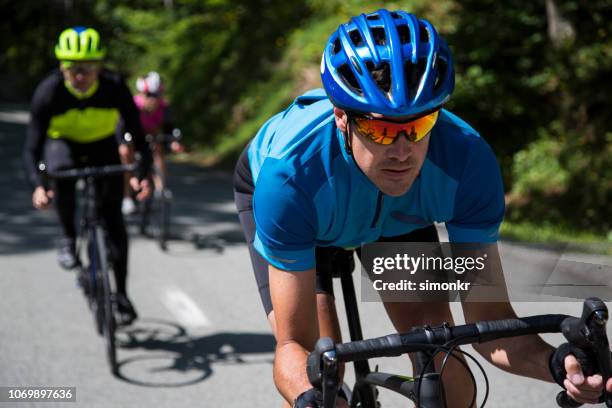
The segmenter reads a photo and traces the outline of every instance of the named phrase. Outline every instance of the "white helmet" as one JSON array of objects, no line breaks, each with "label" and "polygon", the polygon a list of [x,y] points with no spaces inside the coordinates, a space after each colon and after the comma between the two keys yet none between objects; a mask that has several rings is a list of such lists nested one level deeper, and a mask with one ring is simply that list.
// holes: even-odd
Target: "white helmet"
[{"label": "white helmet", "polygon": [[139,93],[142,93],[154,95],[160,95],[163,91],[163,84],[160,75],[154,71],[150,71],[146,76],[138,78],[136,82],[136,87]]}]

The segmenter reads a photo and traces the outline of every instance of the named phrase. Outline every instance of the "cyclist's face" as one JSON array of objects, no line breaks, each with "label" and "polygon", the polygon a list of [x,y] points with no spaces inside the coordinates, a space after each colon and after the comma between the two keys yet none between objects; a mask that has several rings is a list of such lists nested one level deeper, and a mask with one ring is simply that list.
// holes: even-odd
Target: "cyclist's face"
[{"label": "cyclist's face", "polygon": [[100,64],[88,62],[82,63],[75,63],[68,68],[64,65],[60,65],[62,71],[64,76],[64,79],[70,83],[72,87],[82,92],[85,92],[97,81],[100,70]]},{"label": "cyclist's face", "polygon": [[145,111],[150,112],[151,112],[157,109],[159,105],[159,97],[157,96],[150,95],[146,94],[142,94],[144,99],[143,107]]},{"label": "cyclist's face", "polygon": [[[399,196],[404,194],[409,190],[421,169],[427,153],[430,135],[429,134],[417,142],[410,142],[407,137],[401,136],[393,143],[388,145],[381,145],[359,134],[355,128],[354,124],[350,122],[345,112],[339,109],[335,109],[336,117],[336,122],[341,131],[348,128],[353,157],[360,168],[373,183],[384,193],[391,196]],[[383,118],[377,114],[369,114],[374,118]]]}]

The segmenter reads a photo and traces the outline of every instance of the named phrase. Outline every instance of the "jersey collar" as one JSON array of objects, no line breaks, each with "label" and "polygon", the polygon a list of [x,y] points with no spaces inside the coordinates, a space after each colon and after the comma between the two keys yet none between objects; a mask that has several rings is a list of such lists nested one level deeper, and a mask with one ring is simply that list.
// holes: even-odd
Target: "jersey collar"
[{"label": "jersey collar", "polygon": [[81,92],[72,86],[69,81],[64,81],[64,84],[67,90],[76,98],[80,100],[85,99],[90,97],[98,90],[99,86],[99,80],[96,80],[92,86],[86,91],[85,92]]}]

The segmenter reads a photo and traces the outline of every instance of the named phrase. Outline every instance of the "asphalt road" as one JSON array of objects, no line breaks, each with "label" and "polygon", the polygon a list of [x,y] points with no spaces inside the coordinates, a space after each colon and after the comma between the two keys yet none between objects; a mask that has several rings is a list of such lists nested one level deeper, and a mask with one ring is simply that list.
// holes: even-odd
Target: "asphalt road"
[{"label": "asphalt road", "polygon": [[[175,196],[174,217],[174,238],[167,253],[161,252],[154,241],[138,236],[132,222],[131,233],[128,289],[141,317],[134,325],[118,332],[120,377],[113,377],[107,367],[102,340],[95,332],[92,317],[81,294],[76,287],[73,273],[62,271],[55,262],[54,240],[58,231],[52,211],[35,211],[30,205],[30,193],[21,170],[21,152],[27,115],[23,112],[5,109],[0,115],[0,321],[0,386],[69,386],[77,389],[77,403],[0,403],[0,408],[5,406],[30,407],[280,407],[280,399],[272,382],[273,339],[265,320],[232,201],[231,175],[227,172],[207,170],[184,164],[172,164],[170,183]],[[485,364],[491,385],[488,407],[552,406],[557,386],[509,375]],[[380,303],[362,302],[360,306],[365,337],[387,335],[393,331]],[[580,314],[582,304],[575,302],[545,302],[514,303],[518,314],[561,313]],[[504,250],[508,269],[539,260],[539,250],[526,246],[506,244]],[[409,370],[406,358],[378,360],[380,370],[407,374]],[[610,266],[610,257],[574,254],[571,261]],[[386,407],[407,406],[406,402],[382,391],[381,400]],[[555,345],[561,342],[559,335],[546,336]],[[459,307],[453,305],[457,323],[461,322]],[[335,282],[339,303],[341,299],[339,282]],[[194,245],[193,238],[198,238],[201,247]],[[352,374],[350,369],[346,381],[351,382]],[[360,282],[356,279],[358,295]]]}]

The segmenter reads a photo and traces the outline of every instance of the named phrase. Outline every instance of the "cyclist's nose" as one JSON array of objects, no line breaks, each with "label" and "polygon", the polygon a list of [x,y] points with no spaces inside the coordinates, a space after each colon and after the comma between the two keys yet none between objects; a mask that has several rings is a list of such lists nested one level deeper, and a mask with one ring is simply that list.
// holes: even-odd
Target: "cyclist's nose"
[{"label": "cyclist's nose", "polygon": [[409,140],[406,134],[401,134],[393,143],[388,146],[387,156],[390,158],[395,159],[399,161],[404,161],[412,154],[412,150],[414,143]]}]

